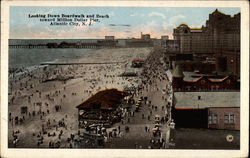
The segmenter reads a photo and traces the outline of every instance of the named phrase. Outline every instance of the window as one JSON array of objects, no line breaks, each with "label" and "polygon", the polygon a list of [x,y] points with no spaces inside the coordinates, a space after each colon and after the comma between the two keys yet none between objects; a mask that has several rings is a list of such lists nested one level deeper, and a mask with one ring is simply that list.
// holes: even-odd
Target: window
[{"label": "window", "polygon": [[210,115],[209,114],[208,119],[209,124],[212,124],[212,116]]},{"label": "window", "polygon": [[211,114],[208,116],[208,120],[209,124],[217,124],[218,118],[217,114]]},{"label": "window", "polygon": [[198,96],[198,100],[202,99],[201,98],[201,96]]},{"label": "window", "polygon": [[229,115],[227,114],[225,114],[224,119],[224,123],[229,123]]},{"label": "window", "polygon": [[235,115],[233,114],[225,114],[224,117],[224,123],[229,124],[231,124],[235,123]]},{"label": "window", "polygon": [[234,114],[230,114],[229,117],[229,121],[230,123],[234,123],[235,122],[235,118]]}]

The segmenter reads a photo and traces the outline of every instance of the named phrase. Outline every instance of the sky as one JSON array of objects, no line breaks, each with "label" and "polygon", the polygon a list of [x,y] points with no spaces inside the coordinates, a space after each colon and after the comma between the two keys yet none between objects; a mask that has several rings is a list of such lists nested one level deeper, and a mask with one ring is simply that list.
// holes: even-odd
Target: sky
[{"label": "sky", "polygon": [[[159,38],[163,35],[167,35],[172,38],[173,29],[182,23],[186,23],[191,27],[200,27],[204,25],[209,16],[216,8],[206,7],[133,7],[59,7],[15,6],[10,6],[10,26],[9,34],[11,39],[33,39],[48,38],[52,39],[69,38],[103,38],[107,35],[112,35],[116,38],[130,38],[134,37],[136,38],[140,37],[141,32],[144,34],[149,33],[152,38]],[[94,22],[89,26],[50,26],[50,22],[40,22],[38,18],[28,18],[29,15],[44,14],[76,14],[93,15],[91,14],[109,15],[109,18],[101,18],[99,22]],[[240,12],[240,8],[217,8],[222,12],[232,16]]]}]

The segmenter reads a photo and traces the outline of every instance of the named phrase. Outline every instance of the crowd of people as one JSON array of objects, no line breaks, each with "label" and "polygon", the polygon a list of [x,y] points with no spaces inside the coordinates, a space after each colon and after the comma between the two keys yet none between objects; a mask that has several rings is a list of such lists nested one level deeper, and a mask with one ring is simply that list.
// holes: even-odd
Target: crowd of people
[{"label": "crowd of people", "polygon": [[[124,63],[89,65],[53,65],[36,67],[36,71],[23,68],[17,71],[13,71],[10,76],[9,97],[9,125],[11,125],[10,131],[15,133],[9,138],[11,147],[19,147],[19,141],[25,141],[25,138],[20,133],[25,133],[25,128],[32,128],[32,141],[26,142],[27,146],[57,148],[78,148],[80,143],[84,143],[86,148],[97,144],[91,139],[84,138],[82,142],[81,132],[89,132],[93,134],[100,135],[105,143],[112,141],[114,139],[126,139],[126,136],[132,135],[131,129],[133,130],[131,125],[143,123],[148,124],[143,127],[150,143],[150,148],[161,148],[164,146],[163,127],[154,127],[155,124],[165,125],[169,118],[170,106],[167,84],[163,87],[159,82],[169,83],[165,73],[166,69],[160,60],[162,56],[161,52],[153,51],[144,62],[141,75],[134,77],[118,77],[124,70],[128,64]],[[101,125],[92,128],[90,123],[87,129],[87,127],[80,132],[78,130],[77,113],[76,106],[102,89],[117,87],[116,88],[121,90],[125,87],[136,87],[131,94],[132,102],[127,102],[131,106],[121,107],[120,114],[120,122],[114,127],[109,128]],[[160,97],[161,104],[156,103],[151,96],[151,91],[164,91]],[[27,107],[26,112],[21,114],[21,107]],[[135,148],[140,148],[141,144],[137,144]],[[73,78],[68,78],[64,76],[73,76]],[[161,114],[156,119],[157,113]],[[32,127],[28,124],[32,122]],[[63,76],[65,80],[61,80]],[[15,132],[19,130],[19,134]]]},{"label": "crowd of people", "polygon": [[[57,133],[57,128],[63,128],[58,125],[60,120],[65,117],[64,114],[71,114],[74,119],[69,121],[73,124],[72,126],[77,127],[76,106],[99,91],[107,88],[111,88],[115,87],[121,90],[125,86],[136,86],[139,79],[138,78],[118,77],[124,70],[124,63],[114,63],[116,64],[70,65],[53,65],[35,66],[31,69],[23,67],[17,70],[11,70],[9,77],[9,124],[10,126],[9,131],[11,132],[18,129],[25,135],[27,131],[34,131],[36,136],[41,132],[44,124],[44,129],[47,133],[43,137],[39,137],[39,143],[32,143],[35,141],[29,141],[25,142],[25,137],[21,136],[18,137],[18,141],[24,141],[23,146],[29,146],[50,147],[56,147],[60,144],[60,147],[65,146],[62,142],[58,143],[59,139],[58,137],[55,141],[54,138],[59,136]],[[13,138],[9,137],[9,142],[10,146],[21,147],[18,143],[13,143]],[[27,108],[25,113],[20,112],[22,107],[26,107]],[[57,126],[50,126],[55,118]],[[68,134],[64,134],[59,137],[64,139]],[[63,133],[73,133],[67,128],[69,131]],[[61,80],[63,76],[65,80]],[[49,141],[52,137],[53,141]],[[69,77],[73,76],[73,78],[66,78]],[[72,145],[66,144],[69,146],[74,146]]]},{"label": "crowd of people", "polygon": [[[132,98],[135,102],[131,101],[133,107],[125,110],[121,124],[124,130],[124,136],[119,139],[124,139],[128,141],[132,139],[138,139],[138,134],[142,136],[141,139],[148,140],[148,142],[138,141],[134,143],[134,148],[143,148],[158,149],[166,147],[166,127],[170,120],[171,104],[171,86],[169,85],[169,81],[166,74],[167,67],[161,62],[162,56],[162,52],[158,51],[153,51],[148,57],[145,61],[143,68],[143,72],[140,76],[142,80],[141,84],[137,87],[135,91],[131,94]],[[126,132],[126,128],[128,129],[133,128],[137,128],[133,130],[136,134],[132,134],[132,132]],[[112,147],[121,144],[115,144],[111,142],[110,145]],[[145,130],[145,133],[137,133],[137,132]],[[131,148],[131,146],[127,147],[124,145],[125,148]],[[145,124],[145,127],[140,125]],[[143,128],[143,130],[140,129]],[[116,142],[119,143],[119,141]]]}]

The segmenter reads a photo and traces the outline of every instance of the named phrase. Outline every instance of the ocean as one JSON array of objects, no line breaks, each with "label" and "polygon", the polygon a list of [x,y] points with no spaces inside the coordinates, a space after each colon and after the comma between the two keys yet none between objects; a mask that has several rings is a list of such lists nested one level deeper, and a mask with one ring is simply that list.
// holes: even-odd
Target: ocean
[{"label": "ocean", "polygon": [[10,50],[9,48],[9,68],[14,68],[25,67],[36,66],[43,62],[54,62],[58,60],[67,60],[80,58],[85,57],[83,56],[87,54],[85,53],[91,50],[89,49],[68,49],[70,48],[64,49],[46,49],[48,48],[40,49],[24,49],[20,48],[16,49],[15,48],[11,48]]},{"label": "ocean", "polygon": [[[45,62],[51,62],[59,60],[67,60],[81,58],[86,54],[86,52],[90,51],[92,49],[79,49],[71,48],[61,49],[57,48],[55,49],[51,49],[45,48],[41,49],[13,48],[9,48],[9,68],[29,67],[32,66],[40,65],[40,63]],[[64,41],[67,42],[95,42],[99,39],[9,39],[9,45],[14,44],[28,45],[29,44],[36,44],[59,43]],[[118,44],[121,45],[125,45],[125,40],[123,39],[118,39]]]}]

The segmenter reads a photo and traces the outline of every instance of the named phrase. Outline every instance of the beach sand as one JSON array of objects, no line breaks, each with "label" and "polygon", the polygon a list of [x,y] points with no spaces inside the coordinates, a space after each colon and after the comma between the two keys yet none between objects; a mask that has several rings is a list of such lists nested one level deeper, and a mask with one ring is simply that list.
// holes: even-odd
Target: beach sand
[{"label": "beach sand", "polygon": [[[67,126],[67,130],[63,130],[64,132],[62,140],[62,144],[71,133],[75,133],[78,129],[78,116],[76,106],[83,102],[97,92],[109,88],[115,88],[122,90],[124,86],[136,85],[140,83],[140,78],[136,77],[130,78],[117,76],[125,71],[126,68],[130,67],[131,61],[135,58],[143,58],[145,59],[152,50],[152,48],[118,48],[114,49],[101,49],[88,51],[84,58],[63,61],[63,59],[57,62],[80,62],[78,63],[87,62],[122,62],[114,64],[63,65],[51,65],[39,68],[31,72],[16,76],[9,80],[10,84],[9,89],[9,113],[10,117],[9,126],[9,147],[13,147],[13,132],[19,131],[21,132],[17,134],[19,139],[18,147],[26,148],[33,147],[48,147],[48,142],[58,138],[58,135],[61,129],[55,130],[54,125],[63,120]],[[41,137],[37,137],[42,130],[42,125],[46,125],[49,120],[51,129],[45,129],[49,132],[55,132],[57,136],[55,137],[44,137],[44,143],[39,145],[35,142]],[[52,79],[56,77],[66,79],[71,78],[65,81],[54,80],[45,82],[45,79]],[[29,109],[27,114],[21,114],[21,106],[25,106]],[[23,123],[20,125],[15,125],[15,117],[23,119]],[[55,105],[62,107],[57,113],[55,109]],[[33,110],[35,114],[33,117]],[[138,68],[136,71],[140,71]]]}]

